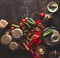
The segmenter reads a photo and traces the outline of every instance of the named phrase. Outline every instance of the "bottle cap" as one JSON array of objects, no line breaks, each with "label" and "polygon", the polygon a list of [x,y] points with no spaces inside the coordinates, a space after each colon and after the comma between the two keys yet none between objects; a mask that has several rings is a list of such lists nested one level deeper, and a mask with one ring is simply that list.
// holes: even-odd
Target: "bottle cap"
[{"label": "bottle cap", "polygon": [[3,35],[1,38],[1,43],[5,45],[7,45],[12,41],[12,37],[9,35]]},{"label": "bottle cap", "polygon": [[15,28],[17,29],[12,30],[12,36],[16,39],[21,37],[22,35],[23,37],[23,33],[21,29]]},{"label": "bottle cap", "polygon": [[53,30],[53,33],[51,37],[51,41],[55,43],[56,42],[60,42],[60,35],[58,31],[57,30]]},{"label": "bottle cap", "polygon": [[55,2],[50,2],[49,4],[48,2],[47,8],[49,12],[53,13],[57,11],[58,9],[58,4]]},{"label": "bottle cap", "polygon": [[55,46],[59,44],[60,40],[60,35],[58,31],[54,29],[52,29],[52,33],[48,35],[44,38],[45,43],[50,46]]},{"label": "bottle cap", "polygon": [[18,49],[18,45],[19,47],[18,43],[14,42],[12,42],[9,44],[9,48],[12,50],[14,50]]}]

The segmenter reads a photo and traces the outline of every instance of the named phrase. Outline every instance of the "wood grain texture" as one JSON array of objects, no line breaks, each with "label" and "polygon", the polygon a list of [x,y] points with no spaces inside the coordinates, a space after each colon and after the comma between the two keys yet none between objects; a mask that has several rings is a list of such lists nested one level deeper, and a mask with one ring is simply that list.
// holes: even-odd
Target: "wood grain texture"
[{"label": "wood grain texture", "polygon": [[[48,13],[47,9],[46,8],[47,4],[52,1],[54,1],[58,3],[59,7],[58,11],[53,15],[53,20],[55,24],[55,25],[60,32],[60,25],[59,27],[60,23],[60,0],[0,0],[0,18],[6,19],[10,24],[12,23],[19,24],[19,23],[21,19],[26,17],[26,16],[30,17],[34,19],[41,19],[39,15],[37,15],[41,12]],[[10,49],[4,46],[0,45],[0,58],[32,58],[32,55],[28,52],[21,50],[13,52],[9,50]],[[0,30],[0,37],[3,33],[4,34],[5,29],[4,31]]]}]

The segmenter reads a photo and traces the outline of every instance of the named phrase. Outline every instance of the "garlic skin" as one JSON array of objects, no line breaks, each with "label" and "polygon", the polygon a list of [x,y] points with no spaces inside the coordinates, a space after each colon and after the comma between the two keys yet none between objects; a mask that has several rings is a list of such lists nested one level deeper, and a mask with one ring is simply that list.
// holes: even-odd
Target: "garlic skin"
[{"label": "garlic skin", "polygon": [[9,24],[6,20],[2,19],[0,21],[0,28],[4,28]]}]

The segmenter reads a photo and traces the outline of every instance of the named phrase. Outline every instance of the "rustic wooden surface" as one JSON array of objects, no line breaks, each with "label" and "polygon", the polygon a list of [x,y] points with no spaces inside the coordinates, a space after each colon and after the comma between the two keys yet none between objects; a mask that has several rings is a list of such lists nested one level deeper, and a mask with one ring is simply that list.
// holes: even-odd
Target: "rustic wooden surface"
[{"label": "rustic wooden surface", "polygon": [[[60,25],[60,0],[0,0],[0,18],[6,19],[11,24],[11,23],[19,24],[20,21],[23,18],[27,17],[27,16],[33,18],[33,19],[40,19],[39,15],[38,15],[40,12],[48,13],[48,12],[47,10],[46,7],[48,3],[49,3],[50,1],[54,1],[58,3],[59,7],[58,11],[53,16],[54,19],[53,20],[54,20],[55,25],[60,32],[60,26],[59,25]],[[0,58],[32,58],[32,55],[29,52],[23,51],[23,50],[15,51],[15,52],[11,51],[7,47],[0,45]],[[0,31],[0,37],[4,33],[4,31],[3,32]],[[1,34],[1,33],[3,33]]]}]

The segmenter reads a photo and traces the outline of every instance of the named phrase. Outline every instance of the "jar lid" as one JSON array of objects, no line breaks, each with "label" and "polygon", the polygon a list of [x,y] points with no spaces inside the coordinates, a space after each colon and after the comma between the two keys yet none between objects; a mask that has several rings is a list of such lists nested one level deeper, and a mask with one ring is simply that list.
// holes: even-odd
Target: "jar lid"
[{"label": "jar lid", "polygon": [[60,35],[58,31],[57,30],[53,30],[53,33],[51,37],[51,41],[54,42],[59,42],[60,40]]},{"label": "jar lid", "polygon": [[48,11],[52,13],[56,12],[58,9],[58,4],[55,2],[50,2],[49,4],[48,2],[47,9]]},{"label": "jar lid", "polygon": [[1,43],[5,45],[7,45],[12,41],[12,37],[9,35],[3,35],[1,38]]},{"label": "jar lid", "polygon": [[23,33],[21,29],[15,29],[13,30],[12,31],[12,36],[16,39],[21,37],[22,35],[23,37]]},{"label": "jar lid", "polygon": [[55,46],[59,44],[60,40],[60,35],[58,31],[54,29],[52,29],[52,33],[48,35],[44,38],[45,43],[50,46]]},{"label": "jar lid", "polygon": [[12,50],[14,50],[18,49],[18,43],[14,42],[12,42],[9,44],[9,48]]}]

